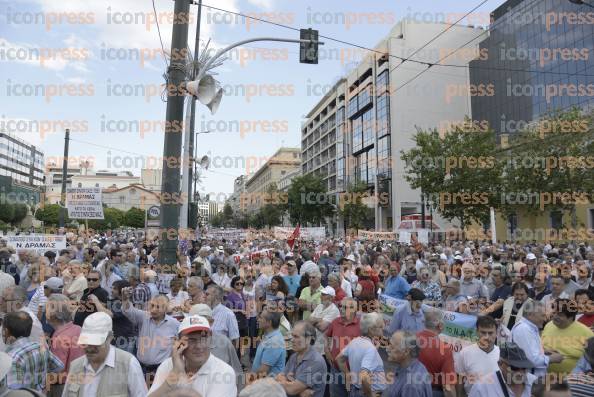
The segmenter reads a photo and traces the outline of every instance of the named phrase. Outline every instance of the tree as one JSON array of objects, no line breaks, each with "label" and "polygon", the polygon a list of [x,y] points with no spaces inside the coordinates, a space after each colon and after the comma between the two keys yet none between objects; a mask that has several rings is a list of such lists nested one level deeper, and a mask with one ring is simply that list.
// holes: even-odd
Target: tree
[{"label": "tree", "polygon": [[19,204],[14,204],[14,216],[12,222],[14,225],[19,224],[25,219],[28,213],[28,207],[26,204],[18,203]]},{"label": "tree", "polygon": [[345,228],[362,229],[374,219],[374,210],[363,203],[363,198],[368,196],[368,189],[366,184],[360,182],[353,185],[350,185],[345,195],[341,196],[343,202],[339,202],[339,214],[344,218]]},{"label": "tree", "polygon": [[[102,220],[92,219],[94,220],[89,220],[89,228],[97,230],[117,229],[123,224],[124,220],[124,212],[115,208],[106,207],[104,210],[104,219]],[[80,222],[85,220],[79,220]]]},{"label": "tree", "polygon": [[6,223],[11,223],[13,220],[15,216],[15,207],[13,204],[9,203],[4,203],[0,204],[0,220]]},{"label": "tree", "polygon": [[145,227],[145,223],[146,211],[135,207],[131,207],[128,211],[125,212],[124,217],[123,224],[130,227],[137,228],[141,228]]},{"label": "tree", "polygon": [[288,191],[287,203],[283,207],[288,211],[291,222],[295,224],[305,224],[309,223],[316,224],[320,224],[325,218],[333,215],[335,210],[331,202],[331,197],[327,193],[327,187],[325,182],[321,178],[310,174],[293,178]]},{"label": "tree", "polygon": [[428,197],[429,204],[448,220],[458,219],[463,229],[473,221],[483,223],[489,221],[489,207],[500,208],[500,193],[503,164],[495,158],[496,141],[494,132],[478,129],[476,125],[468,120],[463,126],[456,126],[442,136],[436,130],[426,131],[418,130],[413,139],[417,146],[406,152],[401,151],[401,158],[405,163],[405,178],[412,188],[419,190]]},{"label": "tree", "polygon": [[216,228],[225,226],[224,225],[224,214],[222,213],[217,213],[211,218],[210,222],[211,226]]},{"label": "tree", "polygon": [[225,225],[229,225],[233,223],[233,210],[229,203],[225,203],[222,214],[222,218]]},{"label": "tree", "polygon": [[505,161],[505,171],[504,175],[505,189],[502,193],[505,212],[510,213],[520,208],[531,214],[535,214],[546,210],[563,212],[569,212],[572,216],[571,222],[573,228],[577,228],[576,204],[587,204],[591,202],[590,194],[594,189],[594,164],[589,164],[587,159],[591,159],[594,152],[594,145],[592,123],[593,113],[585,113],[579,109],[575,108],[567,111],[548,114],[536,124],[514,136],[508,149],[502,150]]},{"label": "tree", "polygon": [[[35,217],[38,220],[44,222],[45,226],[57,226],[59,222],[59,215],[61,207],[57,204],[46,204],[36,212]],[[67,223],[70,221],[66,213],[66,217],[65,222]]]}]

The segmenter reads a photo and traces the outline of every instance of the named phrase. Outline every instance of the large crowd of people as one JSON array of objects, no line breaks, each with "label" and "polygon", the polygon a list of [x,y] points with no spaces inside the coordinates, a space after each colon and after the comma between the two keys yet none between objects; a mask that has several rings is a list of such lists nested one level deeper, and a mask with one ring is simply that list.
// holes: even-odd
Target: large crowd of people
[{"label": "large crowd of people", "polygon": [[[67,248],[59,251],[16,250],[0,238],[0,312],[2,316],[0,348],[0,396],[91,396],[312,397],[389,397],[474,396],[529,397],[594,396],[594,284],[592,277],[594,250],[587,242],[563,243],[460,241],[403,244],[393,241],[362,241],[355,238],[291,241],[262,237],[251,241],[206,237],[180,242],[175,266],[159,264],[158,241],[114,233],[89,236],[69,233]],[[457,316],[472,324],[469,329],[452,322]]]}]

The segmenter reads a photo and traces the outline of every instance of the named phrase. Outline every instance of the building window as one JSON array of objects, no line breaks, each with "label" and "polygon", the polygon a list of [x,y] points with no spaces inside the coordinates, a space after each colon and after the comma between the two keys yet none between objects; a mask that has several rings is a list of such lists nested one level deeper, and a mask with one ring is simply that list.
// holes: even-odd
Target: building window
[{"label": "building window", "polygon": [[99,183],[97,183],[96,182],[95,187],[99,187]]},{"label": "building window", "polygon": [[82,183],[79,182],[78,185],[79,189],[80,188],[82,187]]},{"label": "building window", "polygon": [[590,230],[594,230],[594,209],[589,209],[589,228]]},{"label": "building window", "polygon": [[358,111],[358,98],[357,96],[353,96],[349,101],[348,106],[348,111],[347,116],[350,118],[355,115]]},{"label": "building window", "polygon": [[126,197],[124,196],[119,196],[120,205],[121,204],[125,204],[126,202]]},{"label": "building window", "polygon": [[391,175],[391,163],[390,165],[391,157],[391,139],[390,134],[378,139],[377,159],[378,157],[378,174],[385,178],[389,178]]},{"label": "building window", "polygon": [[368,147],[374,143],[374,129],[372,117],[372,110],[368,110],[362,115],[361,119],[363,134],[363,148]]},{"label": "building window", "polygon": [[512,241],[515,237],[515,233],[517,229],[518,225],[518,219],[517,214],[513,213],[515,214],[509,214],[508,217],[507,227],[508,229],[508,239]]},{"label": "building window", "polygon": [[360,117],[351,121],[352,128],[353,134],[353,154],[363,149],[363,133],[362,118]]}]

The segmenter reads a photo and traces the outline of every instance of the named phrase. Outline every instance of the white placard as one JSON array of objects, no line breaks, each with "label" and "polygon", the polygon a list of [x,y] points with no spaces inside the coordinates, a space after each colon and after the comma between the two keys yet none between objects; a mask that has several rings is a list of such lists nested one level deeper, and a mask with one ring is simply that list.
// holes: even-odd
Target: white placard
[{"label": "white placard", "polygon": [[418,241],[422,244],[429,244],[429,231],[425,229],[421,229],[417,231],[418,235]]},{"label": "white placard", "polygon": [[104,219],[104,216],[102,202],[102,193],[100,187],[93,187],[89,188],[66,188],[66,203],[69,218],[74,219]]},{"label": "white placard", "polygon": [[57,255],[60,250],[66,249],[66,236],[62,235],[36,235],[31,235],[9,236],[5,237],[8,246],[14,247],[17,252],[28,250],[36,251],[38,254],[42,255],[47,251],[54,251]]},{"label": "white placard", "polygon": [[411,234],[410,232],[400,231],[399,234],[399,243],[410,244],[411,240]]}]

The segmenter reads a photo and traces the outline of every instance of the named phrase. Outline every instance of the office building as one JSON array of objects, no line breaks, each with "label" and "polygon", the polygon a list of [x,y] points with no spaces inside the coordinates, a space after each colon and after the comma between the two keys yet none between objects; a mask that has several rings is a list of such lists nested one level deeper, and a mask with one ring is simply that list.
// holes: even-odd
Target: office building
[{"label": "office building", "polygon": [[44,153],[35,146],[17,137],[16,135],[4,132],[0,132],[0,192],[5,198],[14,197],[14,204],[18,203],[32,205],[39,203],[41,198],[41,189],[44,184],[44,176],[43,172],[44,164]]},{"label": "office building", "polygon": [[[408,61],[401,65],[400,58],[407,58],[449,26],[445,24],[402,21],[393,27],[390,33],[375,48],[377,52],[368,54],[352,71],[338,80],[307,114],[307,119],[302,126],[302,159],[301,170],[303,175],[316,174],[326,182],[328,191],[340,205],[341,196],[356,184],[363,184],[371,194],[363,202],[369,207],[374,220],[366,227],[377,230],[397,230],[403,217],[421,213],[420,191],[411,189],[405,178],[405,165],[400,159],[400,153],[414,147],[412,138],[418,129],[446,129],[452,125],[460,124],[471,115],[468,81],[468,69],[463,67],[447,68],[434,66],[429,70],[427,65]],[[483,33],[483,29],[457,25],[411,57],[417,61],[433,63]],[[463,52],[448,59],[448,64],[465,66],[476,56],[477,43],[462,47]],[[330,232],[341,233],[344,225],[340,218],[328,219]],[[445,229],[446,222],[436,217],[436,223]],[[408,81],[423,71],[414,81]]]}]

